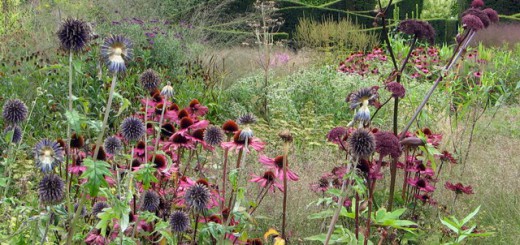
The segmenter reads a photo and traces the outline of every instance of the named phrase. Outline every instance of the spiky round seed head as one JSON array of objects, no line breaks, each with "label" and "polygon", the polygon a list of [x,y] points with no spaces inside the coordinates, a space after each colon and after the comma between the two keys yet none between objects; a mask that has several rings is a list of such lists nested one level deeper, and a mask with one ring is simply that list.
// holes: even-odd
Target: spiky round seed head
[{"label": "spiky round seed head", "polygon": [[105,39],[104,43],[101,48],[101,54],[105,61],[108,67],[109,71],[114,73],[118,73],[126,71],[126,62],[132,59],[133,54],[132,45],[131,41],[123,36],[117,35],[112,35]]},{"label": "spiky round seed head", "polygon": [[175,93],[173,87],[172,87],[170,82],[168,82],[166,86],[163,87],[160,94],[165,97],[169,98],[173,98],[173,97]]},{"label": "spiky round seed head", "polygon": [[62,179],[58,176],[54,174],[48,174],[50,175],[45,175],[39,184],[39,199],[42,204],[47,205],[55,205],[59,203],[63,200],[64,196],[64,183]]},{"label": "spiky round seed head", "polygon": [[471,4],[471,7],[474,8],[480,8],[484,6],[484,4],[483,0],[473,0]]},{"label": "spiky round seed head", "polygon": [[149,91],[154,91],[160,83],[160,78],[158,74],[152,69],[148,69],[142,73],[139,79],[143,88],[144,88]]},{"label": "spiky round seed head", "polygon": [[257,122],[257,120],[255,116],[251,113],[247,113],[245,114],[240,116],[237,120],[238,124],[245,125],[253,124]]},{"label": "spiky round seed head", "polygon": [[361,158],[366,158],[370,156],[374,152],[376,143],[375,142],[375,138],[373,134],[369,131],[364,129],[358,129],[349,136],[348,141],[352,154]]},{"label": "spiky round seed head", "polygon": [[393,97],[396,98],[404,98],[406,91],[403,85],[400,83],[394,81],[386,84],[386,89],[390,92],[391,92]]},{"label": "spiky round seed head", "polygon": [[204,141],[208,144],[212,146],[216,146],[221,144],[220,143],[224,140],[224,134],[223,130],[219,127],[213,125],[209,125],[211,126],[208,126],[204,133]]},{"label": "spiky round seed head", "polygon": [[[479,18],[483,24],[483,28],[487,28],[490,25],[491,21],[487,13],[482,10],[475,8],[471,8],[469,9],[468,9],[462,13],[462,17],[469,15],[473,15]],[[461,18],[463,19],[465,18]]]},{"label": "spiky round seed head", "polygon": [[83,21],[81,20],[69,18],[64,21],[61,25],[57,33],[58,38],[60,42],[61,48],[68,51],[78,52],[82,50],[86,46],[90,39],[90,35],[91,31],[90,27]]},{"label": "spiky round seed head", "polygon": [[185,199],[186,204],[191,208],[192,208],[197,212],[202,212],[206,210],[209,202],[210,196],[210,192],[208,188],[204,185],[202,184],[194,184],[187,189],[184,197]]},{"label": "spiky round seed head", "polygon": [[4,135],[6,135],[10,133],[12,134],[11,137],[11,143],[15,143],[16,144],[20,142],[22,138],[22,131],[19,126],[15,125],[13,126],[8,126],[4,131]]},{"label": "spiky round seed head", "polygon": [[97,215],[102,212],[104,211],[102,210],[109,207],[109,205],[105,202],[96,202],[92,208],[92,210],[91,212],[93,216],[97,218]]},{"label": "spiky round seed head", "polygon": [[487,8],[482,11],[488,15],[488,17],[492,23],[495,23],[499,21],[499,16],[497,12],[494,9],[488,8]]},{"label": "spiky round seed head", "polygon": [[410,35],[414,35],[419,39],[423,39],[428,40],[432,44],[435,37],[435,31],[431,25],[427,22],[419,20],[409,19],[406,20],[404,20],[399,23],[398,30],[403,33]]},{"label": "spiky round seed head", "polygon": [[104,147],[107,153],[113,155],[115,155],[119,153],[122,148],[122,144],[121,140],[117,137],[113,136],[109,136],[111,137],[106,138],[104,142]]},{"label": "spiky round seed head", "polygon": [[84,137],[75,133],[74,132],[71,136],[70,144],[70,148],[79,149],[83,147],[84,145]]},{"label": "spiky round seed head", "polygon": [[157,211],[159,207],[160,203],[160,198],[158,194],[154,191],[150,190],[148,190],[144,192],[142,197],[141,198],[141,210],[146,211],[152,212],[152,213]]},{"label": "spiky round seed head", "polygon": [[3,113],[2,113],[4,121],[11,125],[18,124],[22,122],[26,119],[28,110],[25,104],[25,103],[20,100],[16,99],[11,99],[6,102],[3,107]]},{"label": "spiky round seed head", "polygon": [[162,125],[161,130],[161,136],[164,138],[168,138],[172,136],[176,131],[176,130],[173,124],[171,123],[166,123]]},{"label": "spiky round seed head", "polygon": [[222,129],[227,133],[233,133],[239,130],[239,128],[236,122],[232,120],[228,120],[223,124]]},{"label": "spiky round seed head", "polygon": [[484,27],[484,25],[481,20],[477,16],[470,14],[463,16],[461,21],[462,21],[464,27],[467,28],[477,31],[483,29]]},{"label": "spiky round seed head", "polygon": [[282,131],[277,135],[282,139],[282,141],[286,143],[290,143],[293,142],[293,138],[292,133],[288,130],[287,129]]},{"label": "spiky round seed head", "polygon": [[376,142],[376,147],[375,151],[381,155],[383,157],[389,155],[393,158],[396,158],[400,156],[401,152],[399,141],[399,139],[392,133],[390,132],[380,131],[374,134]]},{"label": "spiky round seed head", "polygon": [[189,116],[182,118],[180,121],[179,125],[180,129],[186,129],[195,123],[194,122]]},{"label": "spiky round seed head", "polygon": [[170,224],[172,232],[177,233],[181,233],[186,231],[190,225],[190,220],[188,216],[185,212],[180,211],[176,211],[170,215]]},{"label": "spiky round seed head", "polygon": [[52,171],[52,169],[63,161],[63,150],[56,141],[52,141],[48,139],[43,139],[35,145],[34,150],[35,162],[37,167],[41,169],[42,172],[46,173]]},{"label": "spiky round seed head", "polygon": [[126,140],[131,141],[135,141],[140,139],[145,133],[145,126],[140,119],[133,117],[129,117],[125,119],[121,125],[121,131],[122,135]]}]

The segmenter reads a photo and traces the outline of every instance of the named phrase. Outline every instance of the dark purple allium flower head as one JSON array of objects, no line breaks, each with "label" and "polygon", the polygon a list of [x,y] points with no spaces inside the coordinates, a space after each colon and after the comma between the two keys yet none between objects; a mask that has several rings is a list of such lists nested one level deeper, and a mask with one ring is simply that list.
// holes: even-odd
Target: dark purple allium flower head
[{"label": "dark purple allium flower head", "polygon": [[109,70],[114,73],[124,72],[126,69],[126,62],[130,60],[133,55],[132,44],[130,40],[122,36],[118,35],[112,35],[105,39],[104,43],[101,48],[101,54],[103,58],[104,58]]},{"label": "dark purple allium flower head", "polygon": [[3,107],[3,111],[2,115],[5,122],[9,124],[18,124],[22,122],[26,119],[28,110],[25,104],[25,103],[20,100],[16,99],[11,99],[6,102]]},{"label": "dark purple allium flower head", "polygon": [[376,143],[375,142],[375,138],[373,134],[369,131],[364,129],[358,129],[355,131],[350,135],[348,139],[348,143],[353,154],[361,158],[365,158],[369,156],[374,152]]},{"label": "dark purple allium flower head", "polygon": [[4,135],[7,135],[8,133],[12,133],[11,140],[11,142],[16,144],[20,142],[22,138],[22,131],[18,125],[13,125],[15,126],[8,126],[4,131]]},{"label": "dark purple allium flower head", "polygon": [[204,137],[203,138],[206,143],[212,146],[216,146],[221,144],[220,143],[224,140],[224,131],[219,127],[213,125],[209,125],[211,126],[208,126],[204,133]]},{"label": "dark purple allium flower head", "polygon": [[141,198],[141,210],[152,212],[156,212],[158,210],[160,202],[160,198],[158,194],[154,191],[150,190],[146,190],[143,194]]},{"label": "dark purple allium flower head", "polygon": [[327,135],[327,139],[329,142],[338,143],[342,141],[343,141],[343,139],[347,134],[347,128],[343,127],[339,126],[341,127],[336,127],[329,131],[329,132]]},{"label": "dark purple allium flower head", "polygon": [[238,124],[245,125],[253,124],[257,122],[256,116],[255,116],[251,113],[247,113],[245,114],[240,116],[237,120]]},{"label": "dark purple allium flower head", "polygon": [[386,84],[386,89],[390,92],[391,92],[393,97],[396,98],[404,98],[406,91],[403,85],[400,83],[394,81]]},{"label": "dark purple allium flower head", "polygon": [[142,85],[145,89],[149,91],[153,91],[157,88],[161,81],[159,75],[152,69],[148,69],[142,73],[139,79]]},{"label": "dark purple allium flower head", "polygon": [[482,10],[474,8],[469,8],[471,9],[468,9],[462,13],[462,17],[469,15],[473,15],[479,18],[483,24],[483,27],[486,28],[490,25],[491,21],[487,13]]},{"label": "dark purple allium flower head", "polygon": [[499,16],[497,12],[494,9],[488,8],[484,9],[483,12],[485,12],[488,16],[488,17],[492,23],[495,23],[499,21]]},{"label": "dark purple allium flower head", "polygon": [[97,214],[98,214],[104,211],[102,210],[109,207],[109,205],[105,202],[96,202],[92,208],[92,215],[97,218]]},{"label": "dark purple allium flower head", "polygon": [[435,36],[435,31],[431,25],[427,22],[419,20],[409,19],[400,22],[397,29],[401,32],[402,32],[409,35],[413,35],[417,36],[418,39],[423,39],[428,40],[432,44]]},{"label": "dark purple allium flower head", "polygon": [[68,18],[61,25],[57,33],[58,38],[60,42],[61,48],[68,51],[78,52],[82,50],[87,44],[90,39],[90,34],[91,30],[89,26],[82,20]]},{"label": "dark purple allium flower head", "polygon": [[484,27],[484,25],[481,20],[477,16],[470,14],[463,16],[461,21],[462,21],[464,27],[467,28],[477,31],[483,29]]},{"label": "dark purple allium flower head", "polygon": [[106,138],[104,142],[104,147],[107,153],[114,155],[118,153],[122,148],[122,144],[121,140],[117,137],[113,136],[109,136],[111,137]]},{"label": "dark purple allium flower head", "polygon": [[39,200],[45,205],[54,205],[59,203],[63,200],[64,196],[64,183],[62,179],[58,176],[54,174],[48,174],[50,175],[45,175],[39,184]]},{"label": "dark purple allium flower head", "polygon": [[145,125],[142,123],[140,119],[133,117],[128,117],[122,122],[121,127],[121,131],[122,135],[126,140],[131,141],[135,141],[140,139],[145,133]]},{"label": "dark purple allium flower head", "polygon": [[42,172],[46,173],[52,171],[52,169],[63,161],[63,155],[64,153],[58,142],[47,139],[43,139],[35,145],[34,150],[35,162],[38,168],[40,168]]},{"label": "dark purple allium flower head", "polygon": [[463,186],[462,183],[453,184],[449,181],[445,183],[445,187],[449,190],[451,190],[455,192],[457,194],[463,194],[461,193],[468,194],[474,194],[472,187],[470,185],[466,186]]},{"label": "dark purple allium flower head", "polygon": [[483,0],[473,0],[471,4],[471,7],[474,8],[481,8],[485,5],[484,4]]},{"label": "dark purple allium flower head", "polygon": [[181,233],[186,231],[190,225],[190,220],[188,216],[185,212],[180,211],[176,211],[170,215],[170,224],[172,232],[177,233]]},{"label": "dark purple allium flower head", "polygon": [[190,186],[186,191],[185,196],[184,196],[186,204],[191,208],[192,208],[197,212],[202,212],[206,210],[210,197],[210,192],[208,188],[204,185],[202,184],[197,184]]},{"label": "dark purple allium flower head", "polygon": [[375,132],[375,136],[376,146],[375,151],[384,157],[385,156],[389,155],[393,158],[396,158],[400,156],[401,152],[399,141],[397,137],[392,133],[390,132],[380,131],[376,133]]}]

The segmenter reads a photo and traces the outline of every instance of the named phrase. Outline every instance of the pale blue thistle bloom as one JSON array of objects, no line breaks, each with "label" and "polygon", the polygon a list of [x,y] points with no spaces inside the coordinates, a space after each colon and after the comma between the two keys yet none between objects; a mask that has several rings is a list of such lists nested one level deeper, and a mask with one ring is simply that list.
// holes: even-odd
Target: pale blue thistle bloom
[{"label": "pale blue thistle bloom", "polygon": [[35,161],[37,167],[41,169],[42,172],[46,173],[52,171],[54,167],[61,163],[63,160],[63,151],[59,144],[55,141],[52,141],[48,139],[43,139],[34,147]]},{"label": "pale blue thistle bloom", "polygon": [[126,65],[125,63],[131,59],[133,55],[132,44],[130,40],[122,36],[117,35],[115,36],[113,35],[105,39],[104,43],[101,48],[101,54],[105,61],[108,67],[109,71],[116,73],[124,72],[126,69]]}]

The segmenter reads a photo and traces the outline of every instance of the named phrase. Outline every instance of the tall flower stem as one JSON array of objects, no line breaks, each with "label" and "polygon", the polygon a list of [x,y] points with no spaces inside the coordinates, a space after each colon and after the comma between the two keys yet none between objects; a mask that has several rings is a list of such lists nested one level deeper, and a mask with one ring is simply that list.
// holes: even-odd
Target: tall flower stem
[{"label": "tall flower stem", "polygon": [[43,245],[44,245],[48,232],[51,222],[53,214],[52,210],[49,207],[50,212],[49,213],[49,219],[46,225],[44,233],[40,244]]},{"label": "tall flower stem", "polygon": [[364,241],[364,245],[367,245],[370,237],[370,232],[371,218],[373,203],[373,197],[376,180],[377,179],[374,179],[370,181],[370,177],[368,182],[369,193],[368,204],[368,211],[367,215],[366,228]]},{"label": "tall flower stem", "polygon": [[[68,109],[69,113],[72,113],[73,107],[73,98],[72,100],[73,94],[72,95],[73,70],[72,65],[73,55],[72,51],[69,51],[69,68],[68,95]],[[67,122],[67,143],[64,150],[65,150],[66,152],[68,147],[70,152],[71,133],[71,129],[70,124],[71,123]],[[69,154],[66,154],[65,169],[66,184],[69,180],[69,174],[68,170],[69,162]]]},{"label": "tall flower stem", "polygon": [[[117,73],[114,73],[112,81],[106,108],[105,107],[105,112],[102,127],[97,139],[93,156],[94,159],[97,158],[102,141],[105,130],[107,127],[108,119],[110,112],[113,98],[116,84],[117,80]],[[67,238],[67,244],[72,244],[72,239],[74,235],[75,226],[77,219],[80,215],[80,212],[82,209],[85,201],[86,195],[82,195],[81,200],[78,204],[78,207],[69,225],[70,226]]]},{"label": "tall flower stem", "polygon": [[[236,169],[238,170],[240,167],[244,149],[241,149],[239,152],[237,160]],[[233,187],[231,191],[229,200],[228,204],[228,208],[232,208],[233,197],[235,192],[235,188]]]},{"label": "tall flower stem", "polygon": [[282,222],[282,238],[286,240],[285,232],[286,226],[287,206],[287,186],[288,188],[287,181],[287,160],[289,149],[290,143],[285,141],[284,146],[283,167],[283,177],[284,177],[283,182],[284,188],[283,197],[283,201]]},{"label": "tall flower stem", "polygon": [[355,199],[355,235],[356,239],[358,239],[359,229],[359,195],[357,191],[356,190]]},{"label": "tall flower stem", "polygon": [[193,234],[193,238],[191,243],[192,245],[197,244],[196,239],[196,235],[198,227],[198,225],[199,221],[198,223],[199,214],[197,213],[195,217],[195,225]]},{"label": "tall flower stem", "polygon": [[329,226],[324,245],[328,245],[330,241],[336,223],[339,217],[340,212],[343,207],[343,204],[346,198],[346,192],[347,184],[351,182],[353,178],[353,173],[349,173],[352,169],[356,169],[349,165],[349,169],[347,169],[347,173],[351,174],[350,175],[348,179],[344,179],[342,185],[340,194],[340,198],[338,200],[337,204],[338,206],[329,225]]},{"label": "tall flower stem", "polygon": [[456,62],[471,41],[474,36],[476,32],[474,30],[470,30],[469,34],[466,37],[462,42],[458,50],[456,50],[456,53],[448,63],[445,68],[444,73],[439,76],[434,83],[431,88],[425,96],[423,100],[406,126],[401,133],[400,140],[404,138],[405,134],[404,133],[409,130],[409,129],[420,113],[430,98],[436,88],[446,75],[446,73]]},{"label": "tall flower stem", "polygon": [[[168,96],[166,95],[165,94],[163,106],[159,122],[159,130],[156,135],[154,147],[154,151],[152,159],[152,164],[155,160],[155,158],[159,142],[161,132],[162,128],[162,123],[164,119],[164,115],[166,110],[166,103],[168,100]],[[145,119],[147,116],[148,115],[145,115]],[[148,104],[148,99],[147,102],[146,104]]]},{"label": "tall flower stem", "polygon": [[[222,178],[222,195],[221,208],[220,206],[221,212],[224,208],[226,197],[226,191],[227,173],[227,166],[229,153],[229,149],[225,148],[227,149],[224,149],[224,158]],[[230,141],[230,137],[228,134],[227,139],[227,141]]]}]

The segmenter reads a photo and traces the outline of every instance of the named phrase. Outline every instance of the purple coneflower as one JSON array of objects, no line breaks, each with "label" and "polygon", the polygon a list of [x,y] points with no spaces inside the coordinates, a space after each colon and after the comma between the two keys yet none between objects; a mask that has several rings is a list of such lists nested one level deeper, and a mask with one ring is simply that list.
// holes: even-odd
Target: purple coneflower
[{"label": "purple coneflower", "polygon": [[[259,158],[259,162],[270,169],[272,169],[277,177],[282,180],[284,179],[283,172],[283,156],[278,156],[274,158],[270,158],[264,155],[260,155]],[[299,179],[299,176],[288,168],[288,163],[287,165],[287,169],[286,173],[289,180],[296,181]]]}]

